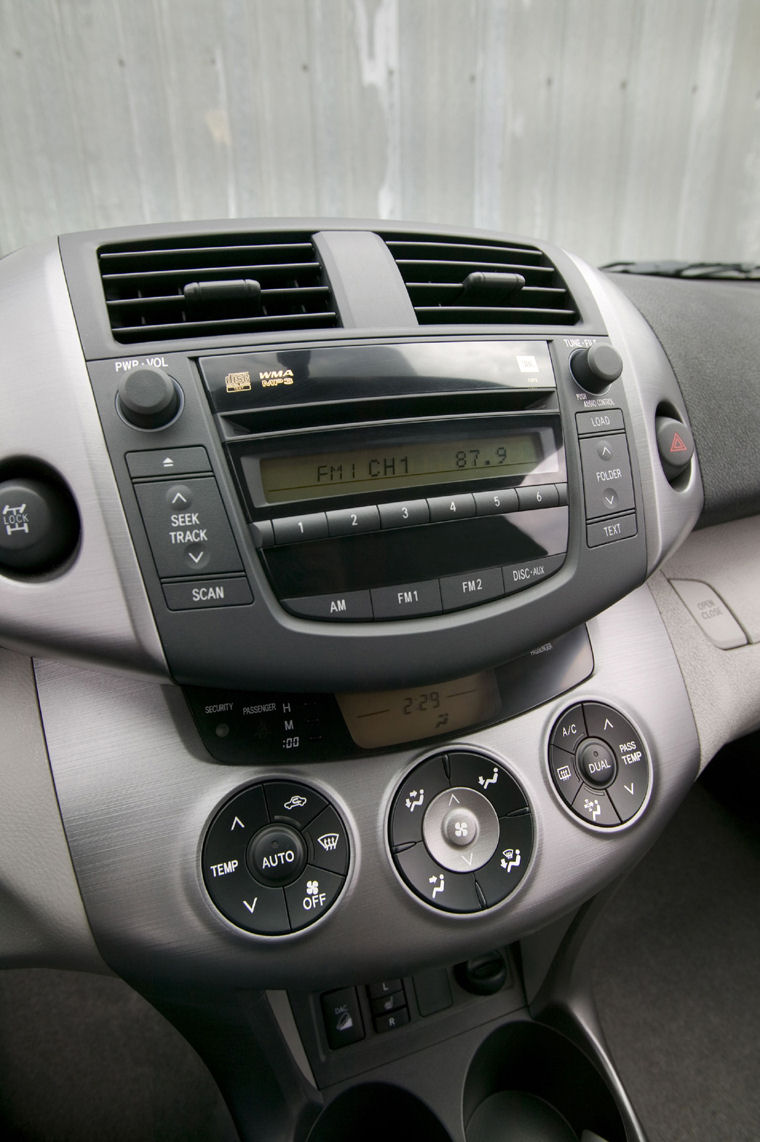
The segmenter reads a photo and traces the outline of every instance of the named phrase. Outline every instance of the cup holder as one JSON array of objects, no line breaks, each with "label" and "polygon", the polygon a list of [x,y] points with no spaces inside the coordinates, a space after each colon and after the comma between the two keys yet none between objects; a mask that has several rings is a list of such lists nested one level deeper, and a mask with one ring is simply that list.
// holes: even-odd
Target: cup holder
[{"label": "cup holder", "polygon": [[375,1083],[354,1087],[342,1093],[321,1114],[308,1136],[308,1142],[354,1142],[357,1138],[364,1142],[429,1142],[452,1142],[451,1137],[428,1107],[418,1099],[402,1089],[389,1084]]},{"label": "cup holder", "polygon": [[619,1110],[604,1078],[581,1050],[561,1034],[546,1026],[534,1023],[516,1022],[499,1028],[481,1045],[470,1066],[464,1088],[463,1109],[467,1142],[578,1142],[584,1137],[597,1137],[605,1142],[626,1142],[626,1131]]}]

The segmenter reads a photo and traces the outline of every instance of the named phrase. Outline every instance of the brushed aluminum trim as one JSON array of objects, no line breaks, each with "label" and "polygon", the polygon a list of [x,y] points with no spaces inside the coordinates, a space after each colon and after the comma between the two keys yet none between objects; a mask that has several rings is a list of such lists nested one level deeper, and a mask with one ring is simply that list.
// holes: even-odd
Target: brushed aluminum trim
[{"label": "brushed aluminum trim", "polygon": [[[624,873],[650,846],[687,791],[697,772],[699,746],[688,697],[668,636],[650,592],[642,587],[589,623],[596,673],[568,694],[522,716],[456,743],[464,747],[486,750],[518,778],[534,813],[535,845],[531,868],[513,897],[479,916],[455,916],[430,910],[404,889],[387,852],[386,815],[403,771],[430,751],[414,749],[346,762],[283,765],[277,768],[218,766],[205,754],[179,692],[170,686],[48,662],[37,663],[38,687],[54,776],[66,830],[87,912],[103,955],[113,968],[133,979],[171,986],[216,981],[220,987],[326,988],[353,980],[402,975],[437,962],[451,962],[514,940],[559,918]],[[319,925],[276,940],[248,934],[226,923],[212,907],[202,883],[198,850],[204,828],[219,804],[245,782],[278,776],[309,783],[334,802],[352,836],[352,865],[341,897]],[[602,696],[640,728],[650,751],[655,776],[648,810],[631,826],[611,831],[591,830],[556,803],[545,748],[552,725],[565,706]]]},{"label": "brushed aluminum trim", "polygon": [[0,638],[5,645],[31,653],[54,653],[66,659],[107,664],[151,675],[167,675],[167,668],[131,541],[102,434],[69,297],[57,244],[53,241],[7,256],[0,264],[0,458],[31,457],[49,464],[65,479],[75,497],[83,526],[79,549],[67,567],[58,575],[23,581],[0,575]]}]

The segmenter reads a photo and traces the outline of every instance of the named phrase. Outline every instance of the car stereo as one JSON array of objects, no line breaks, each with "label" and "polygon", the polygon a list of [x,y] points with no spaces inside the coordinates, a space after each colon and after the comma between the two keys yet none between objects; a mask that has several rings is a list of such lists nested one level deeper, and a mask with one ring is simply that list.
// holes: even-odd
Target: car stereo
[{"label": "car stereo", "polygon": [[612,374],[593,392],[578,382],[588,355],[596,350],[598,367],[616,355],[604,338],[416,337],[349,339],[329,340],[90,361],[88,368],[140,567],[172,674],[182,684],[265,691],[301,688],[354,692],[456,677],[505,662],[577,625],[644,579],[646,562],[636,464],[629,451],[625,389]]}]

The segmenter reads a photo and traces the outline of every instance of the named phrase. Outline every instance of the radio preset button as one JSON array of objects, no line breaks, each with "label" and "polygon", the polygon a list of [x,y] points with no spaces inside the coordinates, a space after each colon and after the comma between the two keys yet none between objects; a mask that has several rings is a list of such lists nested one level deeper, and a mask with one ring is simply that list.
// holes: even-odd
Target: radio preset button
[{"label": "radio preset button", "polygon": [[397,619],[437,614],[442,612],[441,594],[438,580],[428,581],[371,589],[371,597],[374,616],[376,620]]},{"label": "radio preset button", "polygon": [[566,555],[564,554],[553,555],[509,565],[503,567],[505,593],[510,594],[523,589],[554,574],[564,563]]},{"label": "radio preset button", "polygon": [[558,506],[559,498],[556,487],[551,483],[550,485],[537,485],[517,488],[517,495],[520,510],[531,510],[539,508],[548,508]]},{"label": "radio preset button", "polygon": [[281,518],[272,520],[274,532],[275,543],[284,545],[297,542],[325,538],[328,534],[328,526],[327,517],[324,512],[306,514],[305,515]]},{"label": "radio preset button", "polygon": [[476,513],[474,496],[470,493],[461,493],[450,496],[443,496],[428,498],[427,502],[429,507],[431,522],[444,522],[449,520],[473,517]]},{"label": "radio preset button", "polygon": [[425,499],[418,499],[403,502],[382,504],[379,505],[380,522],[382,529],[389,529],[407,526],[414,526],[428,523],[430,518],[428,504]]},{"label": "radio preset button", "polygon": [[441,578],[440,583],[441,595],[444,611],[450,611],[472,606],[500,597],[504,594],[504,584],[501,568],[490,568],[465,574]]},{"label": "radio preset button", "polygon": [[333,536],[344,536],[379,530],[380,526],[380,520],[378,508],[373,505],[352,508],[327,511],[328,535]]},{"label": "radio preset button", "polygon": [[359,590],[350,592],[286,599],[281,600],[281,605],[291,613],[302,617],[334,621],[370,621],[374,618],[369,590]]},{"label": "radio preset button", "polygon": [[500,490],[474,493],[477,516],[501,514],[517,511],[519,507],[517,493],[514,488]]}]

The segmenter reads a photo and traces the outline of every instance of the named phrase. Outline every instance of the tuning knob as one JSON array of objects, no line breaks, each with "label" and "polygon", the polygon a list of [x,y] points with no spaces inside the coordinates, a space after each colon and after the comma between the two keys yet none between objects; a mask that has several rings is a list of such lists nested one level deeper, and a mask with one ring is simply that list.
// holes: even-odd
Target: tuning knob
[{"label": "tuning knob", "polygon": [[589,347],[577,350],[570,357],[570,369],[574,378],[582,388],[592,393],[600,393],[622,374],[623,363],[619,353],[611,345],[604,343],[596,343]]},{"label": "tuning knob", "polygon": [[180,391],[178,386],[169,375],[159,368],[146,367],[132,370],[125,378],[119,387],[116,400],[118,410],[123,418],[130,424],[141,429],[156,429],[165,427],[174,419],[180,409]]}]

